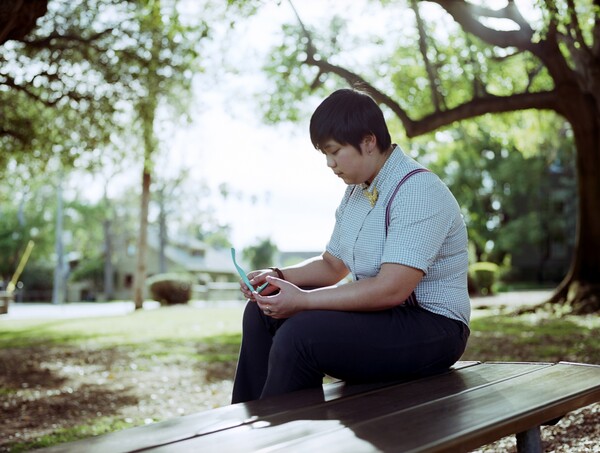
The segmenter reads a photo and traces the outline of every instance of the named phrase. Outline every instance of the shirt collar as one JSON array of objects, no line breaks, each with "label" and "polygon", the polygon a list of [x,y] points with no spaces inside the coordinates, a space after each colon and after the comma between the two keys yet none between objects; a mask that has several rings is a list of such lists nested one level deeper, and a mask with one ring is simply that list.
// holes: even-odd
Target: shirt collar
[{"label": "shirt collar", "polygon": [[405,160],[406,156],[400,147],[396,144],[392,144],[393,149],[390,155],[376,176],[373,180],[369,187],[376,187],[380,192],[385,187],[390,175],[394,174],[400,165],[404,160]]}]

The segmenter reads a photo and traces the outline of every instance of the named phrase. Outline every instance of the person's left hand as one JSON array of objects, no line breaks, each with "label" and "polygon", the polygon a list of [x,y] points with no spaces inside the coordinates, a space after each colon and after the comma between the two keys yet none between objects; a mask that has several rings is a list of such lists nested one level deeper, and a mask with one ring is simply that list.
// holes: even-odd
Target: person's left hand
[{"label": "person's left hand", "polygon": [[267,280],[269,284],[279,288],[279,292],[274,295],[262,295],[255,292],[251,294],[263,312],[270,317],[277,319],[283,319],[288,318],[305,309],[305,296],[306,292],[290,282],[268,275]]}]

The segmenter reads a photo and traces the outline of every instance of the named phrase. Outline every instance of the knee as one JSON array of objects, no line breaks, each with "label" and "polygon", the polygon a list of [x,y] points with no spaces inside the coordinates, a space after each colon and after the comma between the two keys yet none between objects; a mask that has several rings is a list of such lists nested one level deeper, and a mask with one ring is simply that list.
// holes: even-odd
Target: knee
[{"label": "knee", "polygon": [[310,358],[312,355],[311,351],[312,349],[313,339],[310,332],[310,313],[300,313],[287,320],[278,330],[273,339],[273,344],[271,350],[271,358],[277,362],[296,361],[300,358]]},{"label": "knee", "polygon": [[249,301],[246,305],[243,314],[242,321],[242,325],[244,329],[246,329],[253,325],[259,317],[257,310],[257,305]]},{"label": "knee", "polygon": [[292,323],[288,323],[278,330],[273,339],[270,356],[277,361],[284,360],[297,350],[301,342],[296,330],[292,328]]},{"label": "knee", "polygon": [[252,319],[259,315],[258,311],[259,312],[257,304],[251,301],[248,301],[245,306],[243,314],[243,320]]}]

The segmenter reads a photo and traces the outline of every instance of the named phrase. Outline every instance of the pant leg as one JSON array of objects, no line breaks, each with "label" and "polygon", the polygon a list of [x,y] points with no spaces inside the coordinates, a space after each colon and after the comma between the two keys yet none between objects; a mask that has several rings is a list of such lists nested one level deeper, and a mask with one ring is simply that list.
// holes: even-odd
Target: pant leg
[{"label": "pant leg", "polygon": [[271,348],[274,334],[283,321],[274,319],[265,315],[254,301],[248,301],[244,311],[243,320],[243,329],[241,347],[234,382],[232,397],[232,403],[243,402],[258,399],[262,392],[267,375],[269,355]]},{"label": "pant leg", "polygon": [[459,322],[417,307],[396,307],[390,310],[374,312],[310,311],[299,313],[280,326],[273,339],[268,362],[268,371],[261,398],[321,385],[324,374],[352,382],[370,382],[397,379],[402,377],[436,373],[446,369],[458,360],[464,351],[469,328]]}]

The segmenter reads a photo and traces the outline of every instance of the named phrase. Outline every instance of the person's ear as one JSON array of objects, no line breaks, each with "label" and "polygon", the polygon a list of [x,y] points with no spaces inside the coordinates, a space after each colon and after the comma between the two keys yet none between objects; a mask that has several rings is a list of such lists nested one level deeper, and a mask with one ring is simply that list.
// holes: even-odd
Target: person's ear
[{"label": "person's ear", "polygon": [[373,152],[376,148],[376,141],[377,143],[376,137],[372,134],[368,134],[370,135],[365,135],[363,138],[362,144],[364,148],[364,149],[368,154],[372,154]]}]

